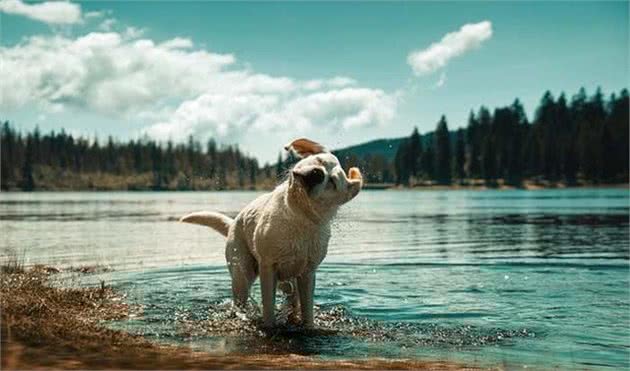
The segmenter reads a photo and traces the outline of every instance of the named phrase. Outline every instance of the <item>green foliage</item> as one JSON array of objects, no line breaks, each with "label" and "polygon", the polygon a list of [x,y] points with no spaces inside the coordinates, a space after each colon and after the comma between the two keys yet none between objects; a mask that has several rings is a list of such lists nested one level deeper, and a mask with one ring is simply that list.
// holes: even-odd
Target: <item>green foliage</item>
[{"label": "green foliage", "polygon": [[456,179],[463,179],[465,176],[466,149],[465,144],[465,133],[464,129],[459,129],[456,133],[455,151],[454,156],[453,174]]},{"label": "green foliage", "polygon": [[238,148],[227,146],[219,148],[213,140],[208,141],[205,153],[200,143],[190,137],[186,144],[174,144],[171,140],[164,144],[145,138],[122,143],[109,137],[104,145],[100,145],[97,139],[76,138],[62,131],[41,135],[38,129],[24,136],[13,128],[8,122],[4,122],[1,131],[1,189],[18,189],[27,191],[41,189],[119,189],[144,190],[234,189],[274,183],[272,179],[259,179],[262,175],[256,160],[241,153]]},{"label": "green foliage", "polygon": [[451,151],[450,136],[445,116],[443,115],[437,125],[434,135],[435,145],[434,144],[435,152],[435,177],[439,184],[450,184],[451,178]]},{"label": "green foliage", "polygon": [[397,184],[409,184],[414,176],[417,182],[421,178],[448,185],[455,178],[460,184],[475,179],[482,179],[488,185],[496,185],[500,180],[505,184],[518,186],[526,179],[565,183],[571,185],[579,181],[586,183],[628,183],[629,102],[628,91],[624,88],[617,97],[614,93],[607,102],[599,88],[592,97],[588,97],[582,88],[569,104],[563,93],[556,100],[549,91],[544,94],[536,111],[533,122],[529,123],[522,105],[517,98],[510,106],[496,108],[492,113],[482,105],[477,114],[471,111],[466,128],[449,133],[446,118],[442,116],[434,133],[428,133],[420,138],[420,143],[432,143],[423,151],[412,150],[411,141],[418,141],[417,130],[401,142],[394,160]]}]

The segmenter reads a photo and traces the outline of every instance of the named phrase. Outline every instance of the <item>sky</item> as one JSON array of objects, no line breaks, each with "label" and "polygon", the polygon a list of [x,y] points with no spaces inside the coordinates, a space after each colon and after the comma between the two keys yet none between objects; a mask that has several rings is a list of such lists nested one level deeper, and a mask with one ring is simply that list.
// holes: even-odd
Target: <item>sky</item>
[{"label": "sky", "polygon": [[590,93],[600,86],[606,95],[629,87],[628,2],[472,2],[278,2],[140,1],[26,2],[19,0],[0,0],[0,119],[10,121],[21,130],[65,130],[73,134],[103,138],[111,135],[122,141],[147,136],[160,140],[184,141],[191,135],[202,143],[213,137],[220,144],[238,144],[240,149],[264,162],[274,162],[286,142],[299,137],[308,137],[333,149],[374,139],[407,136],[415,125],[422,132],[432,131],[443,113],[451,129],[466,126],[469,112],[483,105],[492,108],[521,100],[530,118],[544,92],[575,94],[582,85]]}]

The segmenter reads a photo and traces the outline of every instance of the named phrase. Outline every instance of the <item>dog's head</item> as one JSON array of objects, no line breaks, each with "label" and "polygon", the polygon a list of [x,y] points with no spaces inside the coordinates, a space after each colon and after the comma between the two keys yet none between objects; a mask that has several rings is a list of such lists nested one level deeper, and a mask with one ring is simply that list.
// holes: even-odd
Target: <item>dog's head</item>
[{"label": "dog's head", "polygon": [[291,171],[288,187],[307,198],[309,202],[321,207],[328,208],[341,205],[349,201],[359,193],[363,182],[360,171],[356,168],[350,168],[348,174],[342,169],[337,158],[320,144],[304,138],[293,141],[286,146],[285,150],[293,150],[301,159]]}]

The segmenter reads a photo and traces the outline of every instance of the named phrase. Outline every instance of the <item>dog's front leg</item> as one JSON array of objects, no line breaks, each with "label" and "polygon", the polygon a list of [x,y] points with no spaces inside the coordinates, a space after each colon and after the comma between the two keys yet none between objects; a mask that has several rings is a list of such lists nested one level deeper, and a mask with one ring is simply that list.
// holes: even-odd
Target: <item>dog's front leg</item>
[{"label": "dog's front leg", "polygon": [[269,328],[273,327],[275,323],[275,299],[277,279],[274,267],[270,265],[260,264],[259,270],[260,274],[263,311],[263,321],[264,327]]},{"label": "dog's front leg", "polygon": [[315,279],[315,272],[314,272],[305,273],[297,279],[298,285],[298,291],[299,295],[303,326],[307,328],[314,328],[314,301]]}]

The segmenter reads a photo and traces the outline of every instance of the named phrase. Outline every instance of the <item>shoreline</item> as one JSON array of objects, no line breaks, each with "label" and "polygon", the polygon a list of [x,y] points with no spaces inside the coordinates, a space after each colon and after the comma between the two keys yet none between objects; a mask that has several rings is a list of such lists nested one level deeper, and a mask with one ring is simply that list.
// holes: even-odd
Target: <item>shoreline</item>
[{"label": "shoreline", "polygon": [[101,283],[101,287],[65,287],[51,286],[49,282],[56,269],[52,267],[36,266],[26,269],[22,266],[15,265],[3,268],[0,278],[0,290],[2,307],[1,340],[1,369],[297,369],[357,369],[370,370],[393,369],[462,370],[480,370],[484,368],[447,361],[433,361],[417,359],[396,359],[374,358],[339,360],[326,360],[294,354],[277,355],[271,354],[241,355],[237,354],[218,354],[196,351],[184,346],[164,345],[118,330],[109,329],[101,325],[102,321],[127,318],[134,309],[124,303],[124,295]]},{"label": "shoreline", "polygon": [[501,185],[494,187],[483,185],[429,185],[399,186],[393,185],[386,187],[379,185],[373,188],[369,185],[364,186],[364,189],[379,190],[398,190],[402,191],[409,190],[427,191],[438,190],[459,191],[457,190],[472,191],[499,191],[522,190],[528,191],[547,190],[595,189],[630,189],[630,184],[626,183],[594,184],[566,185],[562,184],[550,185],[543,185],[531,183],[520,186],[505,185]]},{"label": "shoreline", "polygon": [[[503,185],[499,185],[495,187],[484,185],[462,185],[458,184],[444,185],[432,184],[428,185],[418,184],[411,186],[404,186],[391,183],[382,184],[368,183],[363,186],[363,190],[378,191],[434,191],[438,190],[451,191],[499,191],[522,190],[530,191],[545,190],[598,189],[630,189],[630,183],[583,184],[573,185],[558,184],[550,185],[544,185],[533,183],[528,183],[521,186]],[[84,188],[74,189],[70,188],[52,189],[37,189],[30,191],[26,191],[19,189],[6,189],[0,190],[0,193],[71,193],[75,192],[96,193],[114,192],[127,193],[174,192],[178,193],[197,192],[247,192],[251,191],[266,192],[273,190],[273,188],[261,187],[256,189],[248,188],[222,189],[161,189],[157,190],[147,189],[96,189]]]}]

